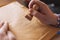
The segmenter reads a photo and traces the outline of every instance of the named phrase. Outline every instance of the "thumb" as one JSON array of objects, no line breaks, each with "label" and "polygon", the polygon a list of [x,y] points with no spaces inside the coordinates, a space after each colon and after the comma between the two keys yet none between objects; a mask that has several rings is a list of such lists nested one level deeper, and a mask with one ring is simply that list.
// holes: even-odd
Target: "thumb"
[{"label": "thumb", "polygon": [[7,34],[9,35],[7,35],[9,39],[10,40],[16,40],[16,38],[14,34],[11,32],[9,30]]}]

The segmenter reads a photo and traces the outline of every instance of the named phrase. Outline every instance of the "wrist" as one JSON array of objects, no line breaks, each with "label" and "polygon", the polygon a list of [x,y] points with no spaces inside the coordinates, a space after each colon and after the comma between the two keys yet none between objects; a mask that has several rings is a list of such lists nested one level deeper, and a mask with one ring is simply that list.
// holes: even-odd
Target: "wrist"
[{"label": "wrist", "polygon": [[53,20],[51,24],[53,25],[57,25],[58,23],[57,19],[58,21],[58,15],[57,14],[53,14]]},{"label": "wrist", "polygon": [[58,18],[57,20],[57,24],[56,27],[59,28],[60,28],[60,14],[57,14]]},{"label": "wrist", "polygon": [[56,19],[54,24],[51,25],[57,28],[60,28],[60,14],[55,14],[56,18]]}]

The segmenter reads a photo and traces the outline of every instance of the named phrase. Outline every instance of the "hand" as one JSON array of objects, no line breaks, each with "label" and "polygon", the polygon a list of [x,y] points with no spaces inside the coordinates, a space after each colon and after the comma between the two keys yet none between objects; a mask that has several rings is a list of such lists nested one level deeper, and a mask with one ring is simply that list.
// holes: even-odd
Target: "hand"
[{"label": "hand", "polygon": [[[35,16],[35,17],[41,21],[41,22],[45,24],[49,24],[56,25],[57,23],[57,16],[55,15],[54,14],[49,8],[48,5],[38,0],[31,0],[29,4],[29,8],[31,15]],[[39,8],[39,11],[35,10],[35,7],[33,10],[33,6],[36,4],[37,4]]]},{"label": "hand", "polygon": [[0,22],[0,40],[16,40],[14,35],[12,35],[14,34],[9,31],[8,30],[8,26],[9,26],[7,22],[2,23],[4,22]]}]

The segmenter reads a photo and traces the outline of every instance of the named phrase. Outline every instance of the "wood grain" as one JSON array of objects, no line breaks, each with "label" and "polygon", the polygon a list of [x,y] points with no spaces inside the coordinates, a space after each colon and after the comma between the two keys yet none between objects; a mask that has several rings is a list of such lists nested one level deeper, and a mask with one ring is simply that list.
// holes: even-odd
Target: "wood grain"
[{"label": "wood grain", "polygon": [[0,7],[1,7],[10,3],[16,0],[0,0]]},{"label": "wood grain", "polygon": [[9,25],[10,31],[12,31],[14,33],[17,39],[18,40],[49,40],[55,35],[58,30],[57,28],[52,27],[42,24],[37,18],[33,17],[34,18],[30,21],[24,17],[29,13],[28,9],[16,1],[13,2],[5,6],[0,8],[0,20],[7,21],[8,21],[10,26]]}]

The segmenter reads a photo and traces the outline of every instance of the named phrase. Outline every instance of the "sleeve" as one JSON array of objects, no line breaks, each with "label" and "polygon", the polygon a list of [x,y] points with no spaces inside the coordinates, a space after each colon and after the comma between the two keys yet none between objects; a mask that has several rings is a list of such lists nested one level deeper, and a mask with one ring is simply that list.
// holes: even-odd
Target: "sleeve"
[{"label": "sleeve", "polygon": [[60,28],[60,14],[56,14],[54,15],[58,16],[57,21],[57,25],[53,25],[57,28]]}]

